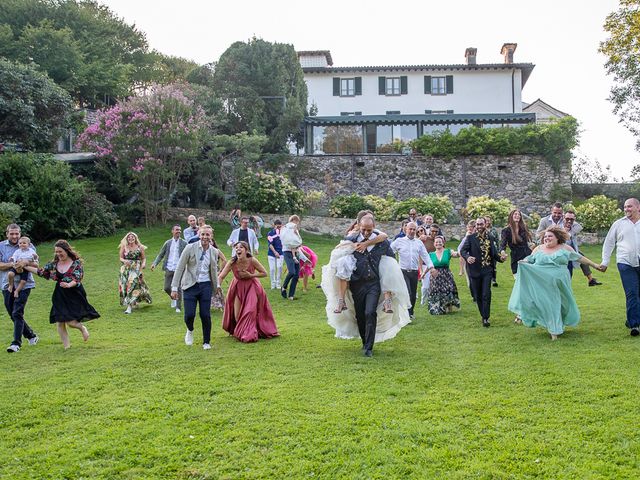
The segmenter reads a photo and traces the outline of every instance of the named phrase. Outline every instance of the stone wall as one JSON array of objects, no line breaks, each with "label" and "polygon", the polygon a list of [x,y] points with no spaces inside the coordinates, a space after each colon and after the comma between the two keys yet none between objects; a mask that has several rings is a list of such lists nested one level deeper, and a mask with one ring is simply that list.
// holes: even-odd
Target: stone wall
[{"label": "stone wall", "polygon": [[[444,194],[451,199],[457,209],[462,209],[469,197],[485,195],[498,199],[507,198],[526,213],[546,213],[552,201],[565,201],[571,198],[570,166],[564,166],[558,173],[540,156],[519,155],[506,157],[489,155],[470,156],[447,160],[416,155],[307,155],[303,156],[292,156],[290,161],[279,165],[278,172],[287,173],[296,185],[304,191],[317,190],[324,191],[329,199],[336,195],[356,193],[361,195],[372,194],[383,196],[390,194],[399,200],[427,194]],[[228,185],[227,192],[233,192],[233,185]]]}]

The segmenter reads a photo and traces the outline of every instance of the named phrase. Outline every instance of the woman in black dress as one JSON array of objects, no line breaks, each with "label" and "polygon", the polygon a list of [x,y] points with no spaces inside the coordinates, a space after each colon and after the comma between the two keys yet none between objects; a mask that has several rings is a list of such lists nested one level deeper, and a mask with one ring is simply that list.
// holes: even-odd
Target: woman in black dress
[{"label": "woman in black dress", "polygon": [[517,274],[518,262],[531,254],[531,248],[529,247],[532,237],[525,223],[520,210],[516,209],[509,213],[507,226],[501,231],[501,246],[500,244],[501,255],[506,255],[505,251],[507,246],[509,247],[511,260],[511,269],[514,276]]},{"label": "woman in black dress", "polygon": [[52,262],[48,263],[42,268],[37,270],[37,274],[42,277],[56,282],[52,297],[52,305],[50,315],[50,324],[56,323],[58,332],[62,341],[65,350],[71,347],[66,325],[80,330],[84,341],[88,340],[90,334],[81,321],[99,318],[100,316],[87,300],[86,293],[82,284],[83,274],[82,260],[76,251],[75,252],[66,240],[58,240],[54,246],[54,258]]}]

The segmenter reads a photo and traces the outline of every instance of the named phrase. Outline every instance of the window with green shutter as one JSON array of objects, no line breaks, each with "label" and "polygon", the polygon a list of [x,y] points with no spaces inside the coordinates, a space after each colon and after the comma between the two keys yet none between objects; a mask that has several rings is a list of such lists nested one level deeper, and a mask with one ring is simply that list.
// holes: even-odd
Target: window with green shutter
[{"label": "window with green shutter", "polygon": [[453,94],[453,76],[451,75],[447,75],[446,78],[446,93],[449,94]]},{"label": "window with green shutter", "polygon": [[358,95],[362,95],[362,77],[355,77],[355,95],[358,96]]}]

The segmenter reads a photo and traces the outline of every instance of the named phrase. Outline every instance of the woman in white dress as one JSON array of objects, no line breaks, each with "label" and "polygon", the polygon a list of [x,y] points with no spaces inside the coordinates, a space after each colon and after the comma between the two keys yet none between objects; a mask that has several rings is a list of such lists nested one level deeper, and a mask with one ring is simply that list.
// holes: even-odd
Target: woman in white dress
[{"label": "woman in white dress", "polygon": [[[344,239],[332,252],[329,264],[322,267],[322,279],[321,286],[327,298],[326,310],[328,322],[336,331],[335,337],[345,339],[360,338],[355,313],[354,303],[350,290],[346,288],[344,279],[349,278],[355,267],[355,259],[352,254],[355,250],[356,244]],[[395,337],[400,329],[411,322],[408,311],[411,305],[409,295],[403,275],[399,265],[394,257],[382,256],[379,266],[381,291],[385,293],[380,299],[377,310],[377,324],[375,342],[381,342]],[[382,232],[375,231],[379,236]]]}]

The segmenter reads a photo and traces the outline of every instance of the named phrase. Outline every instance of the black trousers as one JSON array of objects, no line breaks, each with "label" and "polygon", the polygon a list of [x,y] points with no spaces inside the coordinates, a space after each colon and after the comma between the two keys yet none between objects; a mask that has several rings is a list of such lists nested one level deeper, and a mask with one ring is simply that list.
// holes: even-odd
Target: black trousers
[{"label": "black trousers", "polygon": [[211,328],[212,328],[210,312],[211,308],[212,286],[212,282],[198,282],[183,292],[184,314],[184,321],[189,331],[193,331],[197,304],[199,304],[199,315],[201,320],[203,332],[203,344],[210,343]]},{"label": "black trousers", "polygon": [[374,343],[377,324],[377,307],[381,293],[380,283],[377,279],[374,281],[362,281],[350,282],[350,287],[353,297],[358,328],[362,341],[364,350],[372,350]]},{"label": "black trousers", "polygon": [[418,270],[402,270],[403,275],[408,289],[410,298],[411,306],[408,310],[411,317],[414,313],[414,311],[416,300],[417,295],[418,279]]},{"label": "black trousers", "polygon": [[11,293],[7,290],[2,290],[5,307],[14,325],[13,340],[11,344],[21,346],[21,339],[23,336],[27,339],[31,339],[37,336],[36,335],[24,319],[24,310],[30,294],[31,288],[25,288],[20,291],[18,298],[15,298],[13,293]]},{"label": "black trousers", "polygon": [[490,319],[491,293],[492,271],[489,270],[481,273],[480,276],[474,277],[470,277],[471,285],[472,290],[482,319]]}]

